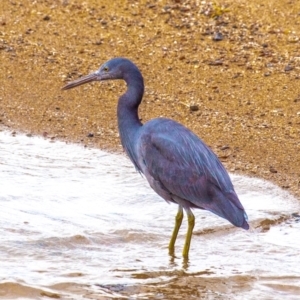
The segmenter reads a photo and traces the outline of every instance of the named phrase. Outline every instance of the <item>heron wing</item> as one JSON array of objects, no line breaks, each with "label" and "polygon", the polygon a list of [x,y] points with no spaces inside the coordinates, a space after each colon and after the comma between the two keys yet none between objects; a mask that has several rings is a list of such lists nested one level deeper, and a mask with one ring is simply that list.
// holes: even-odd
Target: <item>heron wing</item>
[{"label": "heron wing", "polygon": [[196,206],[211,210],[210,207],[215,200],[211,196],[212,190],[216,190],[222,194],[227,194],[228,200],[232,202],[238,207],[243,209],[234,191],[231,181],[227,172],[217,157],[209,147],[190,130],[178,123],[167,119],[156,119],[157,121],[147,123],[143,134],[140,141],[140,153],[142,157],[142,163],[152,177],[162,185],[168,192],[181,198],[187,200]]}]

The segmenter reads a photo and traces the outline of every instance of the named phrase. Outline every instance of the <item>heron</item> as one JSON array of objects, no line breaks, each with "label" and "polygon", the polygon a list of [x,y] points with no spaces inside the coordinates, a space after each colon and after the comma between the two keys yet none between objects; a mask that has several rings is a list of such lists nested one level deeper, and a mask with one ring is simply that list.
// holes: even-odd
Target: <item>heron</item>
[{"label": "heron", "polygon": [[249,226],[247,214],[236,193],[228,173],[216,154],[194,133],[183,125],[171,119],[161,117],[153,119],[143,124],[138,116],[138,109],[144,95],[144,79],[138,67],[130,59],[118,57],[105,62],[97,71],[66,84],[62,89],[67,90],[89,82],[111,80],[124,80],[127,85],[126,92],[118,99],[117,112],[118,128],[122,146],[137,171],[144,175],[152,189],[167,202],[178,204],[178,211],[175,218],[175,224],[169,245],[169,255],[174,255],[175,244],[185,211],[187,216],[188,226],[182,254],[184,258],[188,258],[192,235],[195,223],[195,217],[192,210],[196,208],[209,211],[227,220],[235,226],[248,230]]}]

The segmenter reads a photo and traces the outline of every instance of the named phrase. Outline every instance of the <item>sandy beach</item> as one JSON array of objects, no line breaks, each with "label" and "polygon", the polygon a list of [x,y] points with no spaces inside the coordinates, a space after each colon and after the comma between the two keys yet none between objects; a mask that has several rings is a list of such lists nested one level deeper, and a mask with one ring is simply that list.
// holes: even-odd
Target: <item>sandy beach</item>
[{"label": "sandy beach", "polygon": [[169,117],[181,122],[194,131],[216,152],[230,171],[267,179],[299,196],[300,174],[300,89],[299,85],[300,49],[300,28],[299,13],[300,5],[298,1],[268,1],[262,4],[258,1],[228,1],[213,5],[209,2],[185,1],[167,1],[149,2],[123,1],[119,2],[101,1],[101,6],[95,1],[58,1],[50,2],[12,1],[4,0],[0,13],[0,44],[1,70],[0,120],[2,125],[14,130],[80,143],[113,151],[121,151],[116,122],[116,101],[125,88],[124,83],[116,82],[89,85],[66,92],[60,89],[67,82],[95,70],[104,62],[112,57],[123,56],[132,59],[139,67],[144,75],[146,88],[140,114],[143,121],[159,116]]}]

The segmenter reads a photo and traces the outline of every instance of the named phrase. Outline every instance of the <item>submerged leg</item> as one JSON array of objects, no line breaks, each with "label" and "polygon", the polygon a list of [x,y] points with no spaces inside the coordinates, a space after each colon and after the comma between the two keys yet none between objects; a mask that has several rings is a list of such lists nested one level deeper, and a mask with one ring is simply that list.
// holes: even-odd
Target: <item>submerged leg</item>
[{"label": "submerged leg", "polygon": [[185,209],[187,214],[188,220],[188,228],[185,242],[183,250],[183,254],[182,252],[184,258],[188,258],[189,251],[192,235],[193,230],[195,223],[195,218],[191,210],[189,209]]},{"label": "submerged leg", "polygon": [[181,206],[179,206],[177,216],[176,214],[175,221],[175,226],[172,235],[169,245],[169,254],[174,254],[174,248],[176,239],[183,219],[183,210]]}]

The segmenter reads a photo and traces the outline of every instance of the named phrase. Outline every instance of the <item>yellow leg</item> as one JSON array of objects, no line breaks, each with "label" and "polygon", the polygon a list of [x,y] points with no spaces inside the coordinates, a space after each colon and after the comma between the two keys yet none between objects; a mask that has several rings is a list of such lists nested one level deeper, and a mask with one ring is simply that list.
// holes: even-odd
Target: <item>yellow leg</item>
[{"label": "yellow leg", "polygon": [[183,210],[181,206],[179,206],[177,216],[176,214],[175,221],[175,226],[172,235],[169,245],[169,254],[174,254],[174,249],[176,240],[180,227],[182,223],[183,217]]},{"label": "yellow leg", "polygon": [[183,250],[183,254],[182,252],[184,258],[188,258],[190,245],[191,243],[192,234],[195,223],[195,218],[192,212],[191,211],[187,211],[188,221],[188,228],[185,242]]}]

